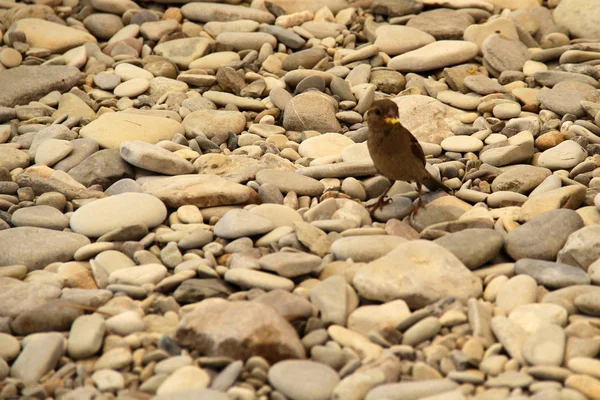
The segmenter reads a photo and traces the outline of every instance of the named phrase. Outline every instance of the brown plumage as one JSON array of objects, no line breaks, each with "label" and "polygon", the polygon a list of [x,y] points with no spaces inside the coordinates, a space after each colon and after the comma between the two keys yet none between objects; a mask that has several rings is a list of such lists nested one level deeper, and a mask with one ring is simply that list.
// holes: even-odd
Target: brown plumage
[{"label": "brown plumage", "polygon": [[[399,180],[410,182],[416,182],[419,196],[419,200],[413,212],[424,206],[422,199],[422,184],[431,190],[441,189],[451,194],[451,189],[430,175],[425,167],[426,163],[423,151],[417,139],[400,123],[397,105],[389,99],[375,101],[369,110],[367,118],[369,131],[368,138],[368,149],[376,168],[382,175],[391,180],[393,185],[394,181]],[[380,197],[377,203],[369,207],[372,213],[388,201],[384,200],[391,186]]]}]

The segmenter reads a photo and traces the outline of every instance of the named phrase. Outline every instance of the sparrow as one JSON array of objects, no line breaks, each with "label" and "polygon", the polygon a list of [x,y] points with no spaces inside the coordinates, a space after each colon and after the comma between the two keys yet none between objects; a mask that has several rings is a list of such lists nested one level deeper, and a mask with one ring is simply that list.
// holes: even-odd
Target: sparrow
[{"label": "sparrow", "polygon": [[442,189],[448,193],[453,191],[428,173],[425,167],[426,163],[423,150],[416,138],[402,124],[399,119],[398,107],[394,102],[388,99],[375,101],[370,108],[367,115],[368,131],[368,137],[367,142],[370,155],[377,170],[384,176],[392,181],[390,187],[381,195],[376,203],[367,207],[372,215],[376,210],[391,202],[391,199],[384,199],[396,180],[400,180],[409,182],[413,181],[417,184],[418,201],[410,213],[416,213],[421,207],[425,207],[422,198],[422,186],[424,185],[430,190]]}]

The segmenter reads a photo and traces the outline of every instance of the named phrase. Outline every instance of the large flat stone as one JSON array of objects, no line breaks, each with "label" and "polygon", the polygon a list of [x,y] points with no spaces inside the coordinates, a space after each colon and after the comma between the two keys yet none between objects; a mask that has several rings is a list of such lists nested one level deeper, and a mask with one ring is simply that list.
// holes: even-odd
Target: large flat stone
[{"label": "large flat stone", "polygon": [[81,73],[77,68],[69,66],[21,66],[0,71],[0,106],[13,107],[16,105],[23,105],[39,99],[49,93],[56,90],[62,92],[66,92],[76,85],[81,77]]},{"label": "large flat stone", "polygon": [[0,231],[0,266],[13,265],[19,264],[27,266],[29,270],[41,269],[53,262],[64,262],[72,260],[75,252],[80,248],[90,243],[89,239],[80,234],[33,227],[19,227]]}]

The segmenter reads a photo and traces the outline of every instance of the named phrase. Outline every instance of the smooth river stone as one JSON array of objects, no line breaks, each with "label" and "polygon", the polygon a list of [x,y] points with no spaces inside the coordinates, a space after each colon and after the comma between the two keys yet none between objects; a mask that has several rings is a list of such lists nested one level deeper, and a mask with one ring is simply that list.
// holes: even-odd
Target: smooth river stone
[{"label": "smooth river stone", "polygon": [[262,23],[272,24],[276,18],[269,12],[253,8],[235,5],[211,3],[190,3],[181,7],[181,11],[184,17],[191,20],[200,22],[221,21],[252,20]]},{"label": "smooth river stone", "polygon": [[193,132],[203,132],[209,140],[216,135],[223,134],[227,134],[231,132],[237,135],[241,133],[246,128],[246,120],[243,114],[239,111],[217,110],[200,110],[187,115],[183,120],[182,125],[185,130],[186,134],[195,136]]},{"label": "smooth river stone", "polygon": [[38,100],[42,97],[53,91],[66,92],[78,83],[81,77],[81,73],[76,67],[52,65],[53,66],[21,66],[0,71],[0,86],[2,89],[0,92],[0,106],[12,107],[16,105],[21,105]]},{"label": "smooth river stone", "polygon": [[178,342],[185,346],[189,346],[203,354],[210,356],[224,356],[245,360],[254,355],[259,355],[273,363],[281,360],[293,358],[305,358],[305,351],[296,331],[289,323],[280,316],[274,308],[257,302],[239,301],[231,302],[221,299],[205,299],[194,310],[186,314],[181,320],[177,327],[176,336]]},{"label": "smooth river stone", "polygon": [[159,44],[154,47],[154,53],[164,57],[175,64],[179,67],[184,69],[188,69],[191,62],[203,56],[209,48],[210,42],[207,38],[197,37],[191,38],[177,39],[164,42]]},{"label": "smooth river stone", "polygon": [[483,143],[480,139],[470,136],[453,136],[445,139],[441,142],[441,146],[443,150],[463,153],[470,152],[477,152],[483,148]]},{"label": "smooth river stone", "polygon": [[332,243],[331,252],[337,260],[345,260],[350,258],[355,262],[370,262],[387,254],[395,248],[407,240],[399,236],[385,235],[368,235],[366,236],[353,236],[340,238]]},{"label": "smooth river stone", "polygon": [[386,255],[358,269],[353,279],[353,285],[361,296],[371,300],[375,300],[385,302],[397,299],[403,299],[410,308],[421,308],[446,296],[452,296],[465,302],[468,298],[481,296],[482,290],[482,283],[456,256],[438,244],[423,240],[416,240],[402,243]]},{"label": "smooth river stone", "polygon": [[30,158],[27,152],[16,148],[9,144],[0,144],[0,168],[5,168],[10,171],[16,168],[25,168],[29,166]]},{"label": "smooth river stone", "polygon": [[563,169],[571,169],[583,161],[587,156],[587,151],[577,143],[571,140],[567,140],[543,152],[538,159],[538,165],[552,170]]},{"label": "smooth river stone", "polygon": [[324,185],[315,179],[295,173],[295,172],[270,169],[264,169],[256,172],[256,179],[260,185],[267,183],[271,184],[278,188],[283,194],[293,191],[299,196],[307,195],[308,196],[320,196],[324,190]]},{"label": "smooth river stone", "polygon": [[133,165],[151,171],[167,175],[177,175],[193,173],[195,168],[185,159],[163,148],[142,141],[136,140],[122,143],[120,147],[120,154],[123,159]]},{"label": "smooth river stone", "polygon": [[154,178],[143,183],[142,188],[145,193],[151,194],[162,200],[168,207],[177,208],[183,205],[194,205],[198,207],[209,207],[244,203],[249,200],[252,190],[247,186],[236,183],[216,175],[182,175],[178,176],[165,178]]},{"label": "smooth river stone", "polygon": [[33,227],[19,227],[0,231],[0,266],[13,265],[21,264],[27,266],[29,270],[41,269],[54,262],[64,262],[72,260],[75,253],[78,249],[90,243],[89,239],[82,235],[76,233],[59,231]]},{"label": "smooth river stone", "polygon": [[376,29],[376,39],[374,43],[378,46],[380,50],[391,56],[395,56],[401,54],[420,48],[431,43],[435,42],[435,38],[431,35],[416,28],[399,25],[383,25]]},{"label": "smooth river stone", "polygon": [[97,41],[94,36],[82,30],[70,27],[38,18],[24,18],[17,21],[8,29],[7,34],[14,32],[21,32],[25,34],[29,45],[34,48],[39,48],[48,49],[55,53],[62,53],[67,50],[84,44],[89,42],[96,43]]},{"label": "smooth river stone", "polygon": [[123,142],[135,140],[139,140],[153,144],[163,140],[169,140],[176,134],[183,134],[184,130],[181,123],[168,118],[159,117],[121,112],[114,113],[106,113],[81,129],[80,136],[86,138],[90,138],[96,141],[101,147],[108,148],[118,148]]},{"label": "smooth river stone", "polygon": [[283,393],[292,399],[328,400],[340,380],[337,372],[332,368],[326,364],[313,361],[303,360],[286,360],[275,364],[270,368],[268,373],[269,383],[277,390]]},{"label": "smooth river stone", "polygon": [[395,69],[402,72],[422,72],[441,68],[466,62],[476,56],[479,50],[476,44],[470,42],[456,41],[449,41],[438,41],[427,45],[418,49],[402,54],[391,59],[388,63],[388,67]]},{"label": "smooth river stone", "polygon": [[152,228],[163,222],[167,215],[167,210],[163,202],[151,195],[140,193],[124,193],[117,195],[111,196],[88,203],[76,210],[71,217],[70,223],[71,229],[76,232],[92,237],[98,237],[114,229],[139,224]]}]

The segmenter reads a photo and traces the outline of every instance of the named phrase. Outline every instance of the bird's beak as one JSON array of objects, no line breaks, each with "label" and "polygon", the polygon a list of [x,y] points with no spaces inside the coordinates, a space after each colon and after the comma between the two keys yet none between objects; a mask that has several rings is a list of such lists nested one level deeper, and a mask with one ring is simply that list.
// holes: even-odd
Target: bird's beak
[{"label": "bird's beak", "polygon": [[383,119],[385,123],[392,124],[399,124],[400,122],[398,118],[398,116],[393,113],[388,113],[390,114],[386,114],[386,115]]}]

